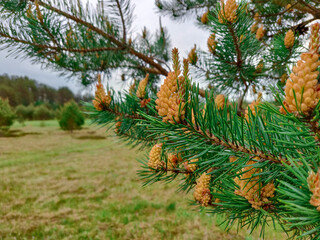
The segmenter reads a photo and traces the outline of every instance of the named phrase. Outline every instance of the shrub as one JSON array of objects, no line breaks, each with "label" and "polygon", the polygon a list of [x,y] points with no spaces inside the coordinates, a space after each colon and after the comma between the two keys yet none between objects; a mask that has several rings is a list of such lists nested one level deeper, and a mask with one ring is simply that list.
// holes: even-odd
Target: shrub
[{"label": "shrub", "polygon": [[5,99],[0,98],[0,128],[6,127],[10,127],[13,123],[15,116],[15,115],[9,104],[8,100],[3,100]]},{"label": "shrub", "polygon": [[84,117],[78,106],[74,101],[69,101],[71,102],[66,103],[63,108],[61,112],[61,118],[59,122],[61,129],[66,130],[72,131],[77,129],[81,129],[81,127],[84,123]]},{"label": "shrub", "polygon": [[33,118],[35,120],[47,120],[52,119],[54,118],[54,114],[52,110],[51,110],[47,107],[43,105],[39,105],[41,106],[37,106],[34,111]]},{"label": "shrub", "polygon": [[16,115],[19,122],[22,122],[26,120],[31,120],[33,119],[34,111],[34,107],[33,105],[25,106],[21,104],[15,108]]}]

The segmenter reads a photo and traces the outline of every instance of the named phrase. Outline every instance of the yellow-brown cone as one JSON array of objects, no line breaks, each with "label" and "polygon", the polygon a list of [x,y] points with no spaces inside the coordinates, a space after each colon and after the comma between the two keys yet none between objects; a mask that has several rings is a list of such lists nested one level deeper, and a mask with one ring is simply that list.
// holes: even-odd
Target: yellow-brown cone
[{"label": "yellow-brown cone", "polygon": [[[290,79],[287,80],[285,90],[286,95],[285,97],[285,101],[288,106],[288,112],[297,112],[298,110],[305,114],[309,112],[314,109],[319,100],[320,96],[320,92],[318,90],[318,82],[317,78],[319,74],[317,70],[318,66],[320,66],[319,55],[315,53],[302,53],[301,56],[301,60],[298,61],[296,66],[293,67],[293,71],[290,75]],[[295,92],[296,100],[294,94]]]},{"label": "yellow-brown cone", "polygon": [[211,52],[213,55],[215,52],[215,51],[217,43],[215,39],[215,35],[213,32],[208,39],[207,42],[207,44],[209,52]]},{"label": "yellow-brown cone", "polygon": [[184,166],[187,171],[192,172],[196,171],[196,170],[198,167],[199,166],[195,163],[199,161],[199,159],[193,159],[188,162],[189,161],[187,161],[183,163]]},{"label": "yellow-brown cone", "polygon": [[117,117],[116,119],[117,121],[115,125],[115,133],[118,134],[119,134],[120,128],[122,124],[121,119],[120,121],[120,117]]},{"label": "yellow-brown cone", "polygon": [[189,52],[188,57],[189,62],[193,65],[197,65],[196,64],[198,60],[198,57],[196,51],[196,46],[193,47],[195,48],[191,48],[193,49]]},{"label": "yellow-brown cone", "polygon": [[257,30],[256,34],[256,38],[259,40],[263,40],[261,39],[263,38],[265,34],[265,31],[262,24]]},{"label": "yellow-brown cone", "polygon": [[215,103],[217,107],[219,110],[223,110],[225,105],[225,96],[222,94],[220,94],[216,96],[215,99]]},{"label": "yellow-brown cone", "polygon": [[[253,208],[258,209],[271,202],[268,198],[274,197],[275,188],[273,183],[269,183],[265,185],[265,186],[261,188],[261,183],[259,183],[259,176],[252,176],[260,173],[262,169],[258,169],[251,166],[247,166],[242,169],[242,174],[234,179],[235,183],[240,187],[235,190],[235,194],[239,195],[247,199],[250,204],[251,204]],[[250,160],[247,165],[255,164],[255,161]]]},{"label": "yellow-brown cone", "polygon": [[148,165],[151,169],[152,170],[157,170],[162,168],[163,166],[163,162],[161,161],[162,143],[158,144],[155,144],[152,148],[149,154],[149,160]]},{"label": "yellow-brown cone", "polygon": [[308,177],[307,180],[309,189],[312,193],[311,199],[310,200],[310,204],[318,208],[317,209],[319,212],[320,210],[320,179],[319,181],[320,174],[320,170],[318,170],[318,171],[316,174],[312,171],[310,172]]},{"label": "yellow-brown cone", "polygon": [[196,180],[197,184],[196,184],[194,193],[193,195],[196,201],[198,202],[203,206],[208,206],[211,202],[212,197],[210,191],[209,186],[211,178],[211,175],[207,174],[208,173],[204,173]]},{"label": "yellow-brown cone", "polygon": [[311,33],[309,47],[309,52],[313,53],[317,53],[319,49],[320,41],[320,32],[319,34],[320,28],[320,23],[316,23],[311,26]]},{"label": "yellow-brown cone", "polygon": [[92,102],[95,108],[99,111],[106,110],[104,109],[108,108],[111,102],[111,93],[109,90],[107,96],[104,87],[101,82],[101,76],[99,73],[98,78],[98,82],[96,86],[95,97],[95,98]]},{"label": "yellow-brown cone", "polygon": [[167,77],[164,82],[161,86],[159,91],[157,94],[158,99],[155,101],[157,110],[159,115],[163,117],[163,122],[178,123],[185,118],[185,113],[184,107],[185,103],[184,101],[185,87],[185,77],[180,76],[180,64],[177,49],[174,49],[173,52],[174,72],[169,72]]},{"label": "yellow-brown cone", "polygon": [[149,76],[149,74],[146,74],[146,77],[144,79],[140,81],[136,94],[138,98],[143,99],[145,97],[146,91],[146,87],[148,82]]},{"label": "yellow-brown cone", "polygon": [[287,49],[288,48],[292,48],[294,44],[295,39],[294,34],[295,33],[291,30],[289,30],[286,34],[284,39],[284,43]]},{"label": "yellow-brown cone", "polygon": [[221,9],[219,13],[218,18],[220,23],[227,23],[225,22],[233,23],[235,22],[237,18],[237,14],[236,14],[238,6],[235,0],[226,0],[226,4],[224,1],[225,0],[221,0]]},{"label": "yellow-brown cone", "polygon": [[179,161],[177,154],[169,153],[168,156],[167,164],[167,168],[168,170],[172,170],[172,169],[176,168]]},{"label": "yellow-brown cone", "polygon": [[258,105],[260,104],[262,96],[262,95],[259,91],[258,96],[258,98],[250,104],[249,105],[247,109],[245,111],[245,117],[248,121],[249,119],[249,107],[252,113],[254,117],[255,115],[256,117],[256,109],[258,109]]},{"label": "yellow-brown cone", "polygon": [[277,21],[277,24],[281,26],[282,24],[282,18],[280,16]]},{"label": "yellow-brown cone", "polygon": [[201,18],[201,22],[204,24],[207,24],[208,22],[208,16],[209,12],[205,12],[202,16]]}]

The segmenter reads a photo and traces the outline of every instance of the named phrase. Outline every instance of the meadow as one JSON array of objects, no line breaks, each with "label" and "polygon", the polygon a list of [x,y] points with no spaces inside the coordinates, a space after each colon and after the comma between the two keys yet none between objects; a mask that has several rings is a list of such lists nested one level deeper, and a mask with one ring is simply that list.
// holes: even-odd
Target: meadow
[{"label": "meadow", "polygon": [[[208,215],[190,204],[192,199],[192,193],[187,193],[176,192],[176,183],[165,184],[155,184],[150,186],[142,187],[143,183],[137,175],[139,164],[137,160],[142,157],[144,153],[125,145],[110,131],[86,124],[85,129],[71,133],[60,130],[55,120],[42,122],[36,121],[27,122],[23,125],[16,123],[12,128],[12,137],[0,137],[0,239],[234,239],[261,239],[256,231],[251,237],[246,230],[241,230],[238,234],[235,228],[226,234],[223,230],[223,226],[217,226],[221,220]],[[267,234],[265,239],[285,239],[285,235],[270,229]]]}]

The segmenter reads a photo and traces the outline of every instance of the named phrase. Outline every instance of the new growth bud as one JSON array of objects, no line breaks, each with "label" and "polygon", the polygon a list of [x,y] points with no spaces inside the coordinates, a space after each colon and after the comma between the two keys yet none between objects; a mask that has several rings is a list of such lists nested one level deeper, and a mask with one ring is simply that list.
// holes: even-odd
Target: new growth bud
[{"label": "new growth bud", "polygon": [[197,163],[199,159],[193,159],[188,162],[189,161],[187,161],[183,163],[184,166],[187,171],[192,172],[196,171],[196,170],[198,167],[196,163],[196,161]]},{"label": "new growth bud", "polygon": [[258,105],[260,104],[262,97],[262,93],[260,92],[259,91],[257,99],[250,104],[249,105],[247,109],[245,111],[245,117],[249,122],[249,109],[250,107],[251,113],[254,115],[252,116],[256,116],[256,108],[258,111]]},{"label": "new growth bud", "polygon": [[[215,99],[215,103],[217,107],[219,110],[223,110],[226,104],[225,103],[225,96],[222,94],[220,94],[216,96]],[[228,101],[227,104],[228,106]]]},{"label": "new growth bud", "polygon": [[209,12],[208,11],[204,13],[201,18],[201,22],[204,24],[207,24],[208,22],[208,16]]},{"label": "new growth bud", "polygon": [[184,103],[185,87],[185,82],[186,78],[184,76],[180,76],[180,64],[179,57],[177,49],[173,49],[172,53],[173,57],[173,67],[174,71],[169,73],[163,84],[162,84],[158,93],[157,94],[158,99],[156,101],[156,109],[158,110],[158,114],[163,117],[163,122],[178,123],[185,118],[185,112],[184,108],[185,102]]},{"label": "new growth bud", "polygon": [[198,60],[198,57],[196,51],[196,44],[193,49],[192,47],[192,50],[189,52],[188,57],[189,62],[193,65],[197,65],[196,64]]},{"label": "new growth bud", "polygon": [[215,35],[213,32],[209,37],[207,41],[207,44],[209,52],[211,52],[213,55],[215,52],[217,43],[215,39]]},{"label": "new growth bud", "polygon": [[115,127],[115,133],[118,134],[119,134],[120,128],[122,124],[120,117],[118,117],[114,120],[116,120]]},{"label": "new growth bud", "polygon": [[200,203],[201,205],[206,207],[207,206],[210,204],[212,198],[211,193],[209,187],[210,181],[212,176],[206,173],[203,173],[197,180],[195,190],[193,195],[196,201]]},{"label": "new growth bud", "polygon": [[142,80],[139,82],[139,84],[136,94],[138,98],[143,99],[145,97],[146,91],[146,87],[148,82],[149,76],[149,74],[146,74],[146,77]]},{"label": "new growth bud", "polygon": [[265,34],[265,31],[262,24],[257,30],[256,34],[256,38],[259,40],[263,40],[261,39],[263,38]]},{"label": "new growth bud", "polygon": [[149,158],[148,165],[152,170],[158,170],[162,168],[163,166],[163,162],[161,162],[161,161],[162,143],[158,144],[155,144],[152,148],[149,154]]},{"label": "new growth bud", "polygon": [[314,109],[320,98],[320,93],[317,89],[318,85],[318,81],[317,78],[319,74],[317,70],[318,66],[320,66],[319,55],[315,53],[309,53],[311,52],[301,54],[301,60],[298,61],[296,66],[293,67],[293,71],[290,75],[290,79],[287,80],[285,90],[286,95],[285,98],[285,102],[288,106],[288,112],[294,112],[301,111],[302,113],[307,114]]},{"label": "new growth bud", "polygon": [[236,21],[237,17],[237,10],[238,6],[235,0],[226,0],[226,4],[224,1],[225,0],[221,0],[221,4],[220,6],[221,8],[218,17],[220,23],[233,23]]},{"label": "new growth bud", "polygon": [[295,39],[294,36],[294,32],[291,30],[289,30],[286,34],[284,39],[284,43],[286,47],[287,49],[288,47],[288,49],[293,47]]},{"label": "new growth bud", "polygon": [[316,174],[312,171],[310,172],[308,177],[307,180],[309,189],[312,193],[311,199],[310,200],[310,204],[318,208],[317,209],[319,212],[320,210],[320,183],[319,179],[320,175],[320,170],[318,170],[318,171]]},{"label": "new growth bud", "polygon": [[[261,186],[260,177],[255,175],[261,174],[261,169],[255,168],[252,166],[245,166],[241,171],[239,176],[234,179],[235,183],[240,187],[235,190],[235,194],[246,198],[253,208],[257,210],[266,205],[271,203],[269,199],[270,198],[274,197],[275,188],[272,182],[268,183],[263,187]],[[252,161],[248,161],[247,165],[252,165],[256,162],[251,160]],[[236,158],[230,158],[231,163],[232,162],[236,161]],[[260,159],[255,159],[258,160]]]},{"label": "new growth bud", "polygon": [[101,82],[101,76],[99,73],[98,78],[98,82],[96,86],[95,97],[95,98],[92,102],[95,108],[99,111],[106,110],[106,108],[108,108],[111,102],[111,93],[109,90],[107,96],[104,87]]},{"label": "new growth bud", "polygon": [[177,155],[173,153],[169,153],[167,159],[167,170],[171,170],[177,167],[179,160],[179,159]]},{"label": "new growth bud", "polygon": [[311,32],[309,48],[311,53],[318,53],[320,44],[320,32],[319,34],[320,28],[320,23],[316,23],[311,26]]}]

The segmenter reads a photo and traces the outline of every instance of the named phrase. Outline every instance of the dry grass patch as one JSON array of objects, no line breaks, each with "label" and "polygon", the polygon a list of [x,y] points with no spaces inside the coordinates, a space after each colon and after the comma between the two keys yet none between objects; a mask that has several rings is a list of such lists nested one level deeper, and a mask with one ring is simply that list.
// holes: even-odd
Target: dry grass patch
[{"label": "dry grass patch", "polygon": [[[142,183],[136,174],[140,164],[135,159],[143,156],[134,150],[124,146],[112,133],[108,134],[103,130],[92,127],[70,134],[59,130],[58,125],[48,121],[43,128],[34,123],[28,124],[21,130],[40,133],[16,138],[0,138],[0,239],[153,239],[250,239],[245,231],[238,234],[234,231],[225,234],[220,228],[215,226],[216,220],[204,213],[200,213],[188,204],[187,198],[191,199],[191,195],[187,196],[183,193],[175,193],[176,185],[173,183],[165,185],[157,184],[142,188]],[[279,234],[270,232],[269,239],[275,239]],[[103,138],[89,138],[80,136],[103,136]]]}]

